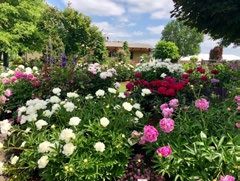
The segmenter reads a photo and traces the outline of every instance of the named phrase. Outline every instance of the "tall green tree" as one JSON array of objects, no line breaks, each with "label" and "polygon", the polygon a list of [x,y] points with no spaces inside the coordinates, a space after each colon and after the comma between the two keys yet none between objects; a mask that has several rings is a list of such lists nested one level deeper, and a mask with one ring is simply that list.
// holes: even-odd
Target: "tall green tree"
[{"label": "tall green tree", "polygon": [[198,32],[197,29],[193,28],[191,28],[188,26],[184,25],[184,23],[180,21],[174,20],[167,24],[162,32],[162,37],[161,39],[165,41],[170,41],[175,43],[179,49],[179,52],[181,56],[195,55],[196,54],[200,53],[200,44],[203,40],[204,38],[203,34]]},{"label": "tall green tree", "polygon": [[9,54],[15,54],[19,52],[24,52],[38,50],[37,42],[38,38],[38,31],[37,24],[40,18],[45,7],[44,0],[2,0],[0,3],[0,50],[4,55],[4,65],[8,67],[8,60]]},{"label": "tall green tree", "polygon": [[174,9],[171,13],[173,17],[175,17],[180,20],[182,20],[188,25],[192,27],[196,27],[200,31],[211,35],[212,38],[217,39],[222,39],[224,44],[229,44],[231,43],[240,44],[240,28],[239,24],[240,14],[240,1],[238,0],[180,0],[174,0]]}]

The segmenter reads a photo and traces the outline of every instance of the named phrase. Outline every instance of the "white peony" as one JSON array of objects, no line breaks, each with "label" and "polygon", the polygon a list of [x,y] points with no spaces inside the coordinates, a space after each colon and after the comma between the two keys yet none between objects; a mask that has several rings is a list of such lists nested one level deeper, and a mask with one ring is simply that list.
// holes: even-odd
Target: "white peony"
[{"label": "white peony", "polygon": [[64,141],[68,143],[68,141],[69,143],[71,139],[75,139],[76,136],[75,135],[73,132],[73,130],[71,129],[65,128],[67,129],[62,130],[62,133],[61,131],[59,139]]},{"label": "white peony", "polygon": [[43,126],[47,126],[48,124],[46,121],[42,120],[38,120],[35,124],[37,128],[37,130],[41,130]]},{"label": "white peony", "polygon": [[105,150],[105,144],[101,142],[96,142],[98,143],[95,143],[94,147],[96,151],[100,152],[104,152]]},{"label": "white peony", "polygon": [[126,98],[126,95],[122,92],[120,92],[118,96],[120,98],[124,98],[122,99]]},{"label": "white peony", "polygon": [[71,112],[75,109],[75,105],[71,102],[66,102],[63,107],[65,108],[67,112]]},{"label": "white peony", "polygon": [[132,111],[133,106],[129,103],[128,102],[124,102],[122,105],[124,109],[128,111]]},{"label": "white peony", "polygon": [[87,100],[93,99],[93,96],[90,94],[89,94],[84,98]]},{"label": "white peony", "polygon": [[113,93],[111,94],[116,94],[117,92],[117,90],[113,88],[108,88],[108,92]]},{"label": "white peony", "polygon": [[49,118],[52,116],[52,112],[50,110],[46,110],[43,112],[43,116]]},{"label": "white peony", "polygon": [[17,156],[15,156],[11,158],[10,163],[13,165],[15,165],[19,159],[19,157]]},{"label": "white peony", "polygon": [[38,147],[38,152],[40,153],[44,153],[51,152],[53,150],[54,144],[51,143],[47,141],[43,141],[45,142],[40,143]]},{"label": "white peony", "polygon": [[67,97],[70,98],[78,98],[79,96],[77,93],[73,92],[69,92],[68,94],[67,92]]},{"label": "white peony", "polygon": [[81,120],[80,118],[76,117],[72,117],[71,119],[70,117],[69,125],[74,126],[80,125],[79,124]]},{"label": "white peony", "polygon": [[100,123],[103,127],[107,127],[109,125],[110,121],[105,117],[104,117],[100,119]]},{"label": "white peony", "polygon": [[100,78],[104,80],[108,77],[108,73],[106,72],[101,72],[100,74]]},{"label": "white peony", "polygon": [[5,137],[11,134],[10,129],[11,131],[12,126],[7,119],[6,120],[0,121],[0,129],[1,133],[3,136],[4,137]]},{"label": "white peony", "polygon": [[46,167],[49,161],[48,158],[48,156],[43,156],[38,160],[37,164],[38,162],[38,168],[40,168],[41,169]]},{"label": "white peony", "polygon": [[139,118],[143,118],[144,115],[143,114],[141,111],[137,110],[135,113],[135,115]]},{"label": "white peony", "polygon": [[4,170],[4,164],[1,160],[0,162],[0,175],[2,175]]},{"label": "white peony", "polygon": [[60,96],[61,92],[61,89],[59,88],[54,88],[52,91],[53,93],[59,96]]},{"label": "white peony", "polygon": [[52,107],[52,112],[54,112],[60,109],[62,107],[58,104],[54,104]]},{"label": "white peony", "polygon": [[60,98],[56,96],[51,96],[49,100],[51,103],[57,103],[61,102]]},{"label": "white peony", "polygon": [[151,90],[146,88],[144,89],[142,89],[142,93],[141,94],[142,96],[149,95],[151,94]]},{"label": "white peony", "polygon": [[134,108],[139,110],[141,106],[140,105],[139,103],[135,103],[133,106]]},{"label": "white peony", "polygon": [[96,91],[95,95],[98,97],[100,97],[104,96],[105,92],[106,91],[99,89],[101,90]]},{"label": "white peony", "polygon": [[68,156],[72,155],[75,149],[76,149],[76,145],[75,147],[72,143],[68,143],[63,146],[63,149],[62,153],[67,156]]}]

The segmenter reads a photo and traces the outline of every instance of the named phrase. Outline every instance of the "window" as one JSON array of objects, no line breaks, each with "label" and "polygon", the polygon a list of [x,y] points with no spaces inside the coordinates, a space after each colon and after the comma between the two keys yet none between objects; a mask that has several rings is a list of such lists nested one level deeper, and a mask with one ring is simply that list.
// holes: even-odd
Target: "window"
[{"label": "window", "polygon": [[133,57],[133,52],[131,50],[130,54],[130,58],[132,61]]}]

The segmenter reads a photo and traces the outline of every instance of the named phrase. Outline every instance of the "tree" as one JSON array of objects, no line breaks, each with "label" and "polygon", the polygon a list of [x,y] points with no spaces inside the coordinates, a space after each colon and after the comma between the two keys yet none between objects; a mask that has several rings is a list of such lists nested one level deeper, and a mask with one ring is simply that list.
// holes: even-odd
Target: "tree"
[{"label": "tree", "polygon": [[231,43],[240,44],[240,28],[239,24],[240,12],[240,0],[210,0],[212,1],[204,0],[173,0],[175,9],[171,12],[172,16],[184,21],[184,23],[192,27],[196,27],[199,31],[208,34],[210,34],[213,39],[222,39],[223,44],[229,44]]},{"label": "tree", "polygon": [[164,30],[162,32],[162,37],[161,39],[165,41],[170,41],[175,43],[179,49],[179,52],[181,56],[182,56],[194,55],[200,53],[200,44],[203,40],[203,34],[198,32],[195,28],[191,28],[188,26],[184,25],[184,23],[176,20],[173,20],[165,26]]},{"label": "tree", "polygon": [[174,44],[176,43],[164,41],[160,41],[156,44],[155,49],[153,55],[154,58],[159,59],[163,59],[161,60],[168,59],[172,59],[170,60],[175,61],[179,59],[179,56],[180,58],[178,47]]},{"label": "tree", "polygon": [[4,58],[4,66],[8,67],[8,58],[10,54],[17,54],[18,52],[22,52],[33,51],[38,49],[37,34],[38,33],[37,24],[40,18],[45,6],[44,0],[2,0],[0,3],[0,52],[3,52]]}]

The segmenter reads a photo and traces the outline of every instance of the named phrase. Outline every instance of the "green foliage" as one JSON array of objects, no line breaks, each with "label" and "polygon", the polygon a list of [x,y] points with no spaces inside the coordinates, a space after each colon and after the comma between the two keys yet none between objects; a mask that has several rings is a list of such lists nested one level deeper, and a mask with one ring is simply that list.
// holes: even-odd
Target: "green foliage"
[{"label": "green foliage", "polygon": [[129,42],[125,41],[123,43],[123,50],[125,51],[126,55],[125,60],[126,58],[125,62],[129,61],[130,59],[130,53],[128,45],[128,43]]},{"label": "green foliage", "polygon": [[179,56],[180,58],[179,51],[179,50],[177,46],[173,42],[159,41],[156,45],[153,56],[154,58],[159,59],[165,60],[166,59],[170,59],[174,61],[178,60]]},{"label": "green foliage", "polygon": [[229,1],[221,0],[205,1],[191,0],[193,1],[185,0],[174,0],[175,8],[172,12],[172,16],[178,18],[176,19],[182,20],[188,25],[192,27],[196,27],[200,31],[211,35],[212,38],[217,39],[222,39],[224,44],[228,44],[232,43],[239,44],[240,42],[240,34],[239,36],[240,29],[238,25],[239,23],[239,9],[240,1]]},{"label": "green foliage", "polygon": [[173,20],[167,24],[162,32],[162,36],[161,39],[165,41],[169,41],[174,42],[179,49],[179,52],[181,56],[195,55],[196,54],[200,53],[200,44],[203,40],[203,34],[198,32],[196,29],[185,26],[183,22],[175,20]]}]

